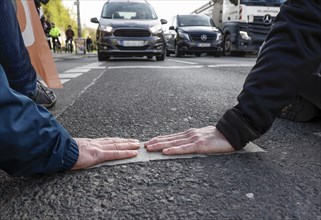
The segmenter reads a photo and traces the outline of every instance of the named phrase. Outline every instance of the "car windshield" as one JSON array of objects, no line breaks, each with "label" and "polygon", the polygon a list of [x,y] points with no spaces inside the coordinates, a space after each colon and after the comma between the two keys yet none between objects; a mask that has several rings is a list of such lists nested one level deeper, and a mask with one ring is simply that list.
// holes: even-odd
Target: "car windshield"
[{"label": "car windshield", "polygon": [[179,18],[179,24],[177,24],[181,27],[190,26],[213,26],[213,25],[210,18],[208,16],[190,15],[180,15]]},{"label": "car windshield", "polygon": [[252,6],[250,5],[266,6],[279,6],[287,0],[241,0],[240,3],[242,4]]},{"label": "car windshield", "polygon": [[102,18],[113,19],[120,19],[137,20],[135,19],[142,20],[156,20],[157,16],[155,12],[152,7],[148,4],[144,3],[128,2],[113,2],[111,3],[106,3],[103,8],[102,13]]}]

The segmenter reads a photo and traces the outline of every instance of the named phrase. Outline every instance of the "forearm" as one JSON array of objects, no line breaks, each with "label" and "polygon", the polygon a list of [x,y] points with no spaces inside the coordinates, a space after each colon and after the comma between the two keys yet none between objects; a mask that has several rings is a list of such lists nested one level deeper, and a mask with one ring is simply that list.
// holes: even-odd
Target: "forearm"
[{"label": "forearm", "polygon": [[0,65],[0,68],[0,129],[0,168],[11,175],[24,176],[40,173],[45,174],[50,174],[70,169],[74,166],[78,158],[78,147],[76,143],[69,134],[55,119],[45,108],[38,106],[28,98],[16,92],[9,88],[3,71]]}]

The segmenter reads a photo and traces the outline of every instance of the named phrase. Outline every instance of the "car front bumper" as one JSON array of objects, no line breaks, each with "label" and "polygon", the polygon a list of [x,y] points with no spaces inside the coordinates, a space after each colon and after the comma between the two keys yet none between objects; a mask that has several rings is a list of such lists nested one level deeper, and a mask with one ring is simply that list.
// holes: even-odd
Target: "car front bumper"
[{"label": "car front bumper", "polygon": [[209,53],[222,52],[223,50],[223,42],[221,41],[207,42],[203,42],[185,41],[182,41],[178,42],[178,48],[179,52],[188,54],[189,53]]},{"label": "car front bumper", "polygon": [[165,54],[165,41],[159,37],[145,38],[125,38],[113,37],[104,37],[103,40],[98,43],[99,51],[101,53],[108,56],[157,56]]}]

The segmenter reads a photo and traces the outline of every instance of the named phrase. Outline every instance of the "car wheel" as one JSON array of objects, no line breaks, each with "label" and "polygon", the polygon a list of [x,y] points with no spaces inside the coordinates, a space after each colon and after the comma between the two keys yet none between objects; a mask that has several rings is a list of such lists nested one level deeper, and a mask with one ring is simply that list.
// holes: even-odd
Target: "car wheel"
[{"label": "car wheel", "polygon": [[166,50],[166,55],[168,58],[171,54],[171,53],[167,48]]},{"label": "car wheel", "polygon": [[179,48],[177,44],[175,46],[175,56],[177,57],[181,57],[182,53],[181,55],[181,52],[179,52]]},{"label": "car wheel", "polygon": [[99,49],[99,44],[97,50],[98,57],[98,61],[106,61],[106,56],[102,53],[101,53]]},{"label": "car wheel", "polygon": [[98,54],[98,61],[106,61],[107,59],[107,57],[101,53],[99,51]]},{"label": "car wheel", "polygon": [[217,57],[221,57],[222,56],[222,52],[216,52],[212,54],[214,55],[212,56]]},{"label": "car wheel", "polygon": [[230,35],[229,34],[225,37],[224,42],[224,55],[227,56],[231,56],[232,52],[231,51],[231,46],[232,44],[230,39]]},{"label": "car wheel", "polygon": [[156,56],[156,60],[159,61],[164,61],[165,59],[165,54],[163,54],[159,56]]},{"label": "car wheel", "polygon": [[195,55],[196,57],[200,57],[201,55],[201,53],[196,53]]},{"label": "car wheel", "polygon": [[152,59],[154,57],[152,56],[147,56],[147,59]]}]

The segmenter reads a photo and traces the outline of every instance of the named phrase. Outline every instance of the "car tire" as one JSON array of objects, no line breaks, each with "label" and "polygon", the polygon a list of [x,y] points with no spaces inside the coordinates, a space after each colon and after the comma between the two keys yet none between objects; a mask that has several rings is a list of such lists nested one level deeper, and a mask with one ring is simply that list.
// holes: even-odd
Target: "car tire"
[{"label": "car tire", "polygon": [[179,52],[179,48],[177,44],[175,44],[175,56],[177,57],[181,57],[182,53],[181,55],[181,52]]},{"label": "car tire", "polygon": [[201,53],[196,53],[195,55],[196,57],[200,57],[201,55]]},{"label": "car tire", "polygon": [[98,54],[98,61],[106,61],[107,59],[107,57],[101,53],[99,51]]},{"label": "car tire", "polygon": [[168,58],[171,54],[171,53],[167,48],[166,50],[166,55]]},{"label": "car tire", "polygon": [[159,56],[156,56],[156,60],[159,61],[164,61],[165,59],[165,54],[163,54]]},{"label": "car tire", "polygon": [[152,59],[154,57],[152,56],[147,56],[147,59]]},{"label": "car tire", "polygon": [[212,56],[217,57],[221,57],[222,56],[222,52],[216,52],[212,54],[214,55]]},{"label": "car tire", "polygon": [[100,52],[99,48],[99,44],[98,46],[98,50],[97,51],[98,57],[98,61],[106,61],[107,58],[105,54],[104,56],[104,54]]},{"label": "car tire", "polygon": [[230,56],[232,55],[231,48],[232,42],[231,44],[230,35],[229,33],[225,38],[224,41],[224,55],[226,56]]}]

